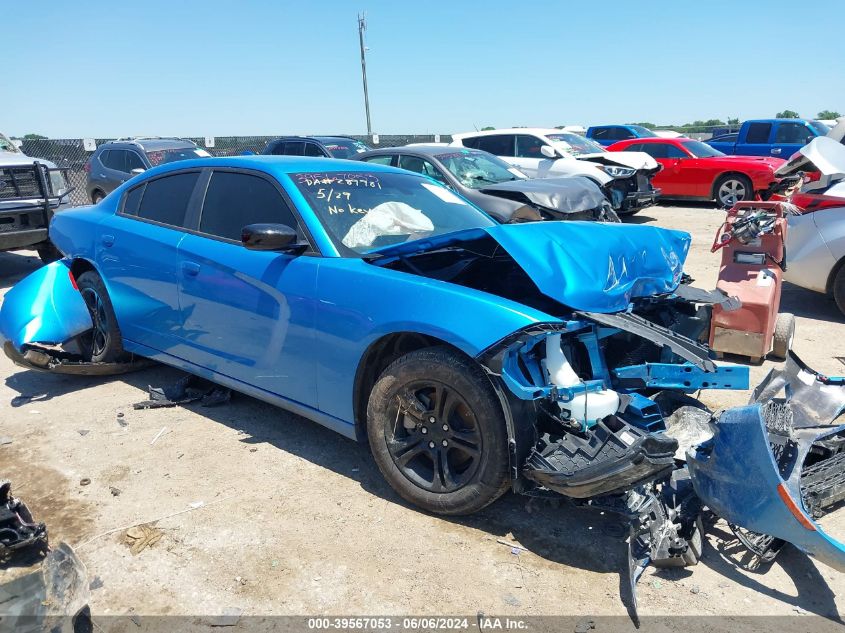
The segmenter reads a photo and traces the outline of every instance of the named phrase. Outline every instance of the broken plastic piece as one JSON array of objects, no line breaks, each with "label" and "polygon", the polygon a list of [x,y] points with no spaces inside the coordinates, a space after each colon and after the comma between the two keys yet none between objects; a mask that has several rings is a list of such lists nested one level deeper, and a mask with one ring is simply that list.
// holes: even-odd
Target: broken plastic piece
[{"label": "broken plastic piece", "polygon": [[161,387],[148,386],[149,399],[132,405],[134,409],[146,409],[172,407],[198,401],[204,407],[218,406],[229,402],[231,398],[230,390],[190,374],[186,374],[172,384]]},{"label": "broken plastic piece", "polygon": [[10,480],[1,480],[0,485],[0,562],[6,562],[14,553],[29,549],[41,553],[46,553],[48,545],[48,537],[46,524],[35,522],[30,511],[24,502],[12,496]]}]

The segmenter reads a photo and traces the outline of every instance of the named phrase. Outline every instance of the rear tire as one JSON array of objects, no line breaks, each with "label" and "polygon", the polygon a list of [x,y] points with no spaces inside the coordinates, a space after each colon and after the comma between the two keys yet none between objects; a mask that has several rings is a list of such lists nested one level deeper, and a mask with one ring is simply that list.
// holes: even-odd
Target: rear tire
[{"label": "rear tire", "polygon": [[76,280],[77,286],[87,306],[92,319],[93,329],[84,335],[81,342],[84,354],[89,362],[104,363],[118,362],[126,356],[122,344],[122,337],[112,305],[106,289],[100,277],[96,272],[89,271],[81,274]]},{"label": "rear tire", "polygon": [[716,201],[722,208],[731,208],[736,202],[748,200],[752,200],[754,196],[753,186],[751,180],[746,176],[739,174],[727,174],[720,177],[715,183],[713,189],[713,194]]},{"label": "rear tire", "polygon": [[777,318],[773,337],[772,350],[771,355],[776,358],[782,360],[786,359],[789,351],[791,350],[794,339],[795,327],[795,318],[793,314],[787,313],[780,313]]},{"label": "rear tire", "polygon": [[94,190],[91,195],[92,204],[96,205],[104,199],[106,195],[102,191],[98,190]]},{"label": "rear tire", "polygon": [[845,315],[845,266],[841,266],[833,282],[833,295],[838,308]]},{"label": "rear tire", "polygon": [[411,352],[392,363],[377,381],[370,395],[367,412],[367,432],[374,459],[386,480],[401,497],[427,511],[447,515],[463,515],[475,512],[490,504],[505,492],[509,483],[508,440],[502,408],[486,375],[473,361],[446,347],[434,347]]}]

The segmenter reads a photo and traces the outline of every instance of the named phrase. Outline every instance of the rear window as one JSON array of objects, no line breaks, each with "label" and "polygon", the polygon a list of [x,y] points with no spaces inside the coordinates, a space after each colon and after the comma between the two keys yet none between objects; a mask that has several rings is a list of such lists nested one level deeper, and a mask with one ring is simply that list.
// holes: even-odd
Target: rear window
[{"label": "rear window", "polygon": [[317,139],[321,141],[332,157],[337,158],[344,159],[353,157],[358,154],[362,153],[371,149],[365,143],[352,139]]},{"label": "rear window", "polygon": [[772,125],[771,123],[751,123],[748,128],[746,138],[746,143],[752,144],[757,143],[757,144],[768,143]]},{"label": "rear window", "polygon": [[178,227],[183,227],[188,204],[199,176],[199,172],[190,172],[161,177],[147,182],[140,204],[137,215],[142,218],[163,224]]},{"label": "rear window", "polygon": [[515,156],[514,145],[514,135],[491,135],[477,137],[470,139],[464,139],[462,142],[464,146],[485,151],[498,156]]},{"label": "rear window", "polygon": [[164,164],[188,159],[201,158],[210,156],[209,152],[196,147],[179,148],[147,151],[146,155],[152,166]]}]

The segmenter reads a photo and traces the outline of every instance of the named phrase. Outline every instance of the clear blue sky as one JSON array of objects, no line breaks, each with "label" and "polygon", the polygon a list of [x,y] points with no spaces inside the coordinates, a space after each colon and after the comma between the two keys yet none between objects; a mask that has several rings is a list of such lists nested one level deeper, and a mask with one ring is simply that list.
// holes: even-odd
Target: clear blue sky
[{"label": "clear blue sky", "polygon": [[374,132],[383,133],[451,133],[484,126],[588,124],[635,121],[679,124],[696,119],[770,116],[787,107],[809,117],[826,108],[845,112],[845,57],[840,2],[820,0],[808,5],[778,0],[692,2],[680,0],[516,2],[325,0],[319,2],[183,0],[2,2],[0,130],[8,134],[39,133],[54,137],[103,137],[138,134],[214,136],[295,133],[365,133],[356,14],[367,10],[368,79]]}]

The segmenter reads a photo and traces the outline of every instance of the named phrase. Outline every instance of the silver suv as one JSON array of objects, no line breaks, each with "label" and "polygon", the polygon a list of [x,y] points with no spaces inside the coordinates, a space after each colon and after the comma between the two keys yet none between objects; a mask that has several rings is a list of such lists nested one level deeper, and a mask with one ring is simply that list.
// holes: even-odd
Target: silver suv
[{"label": "silver suv", "polygon": [[211,156],[208,152],[200,148],[190,140],[175,138],[151,137],[135,137],[118,139],[100,145],[85,165],[87,176],[87,191],[92,203],[96,204],[117,187],[135,175],[157,165],[188,159]]}]

